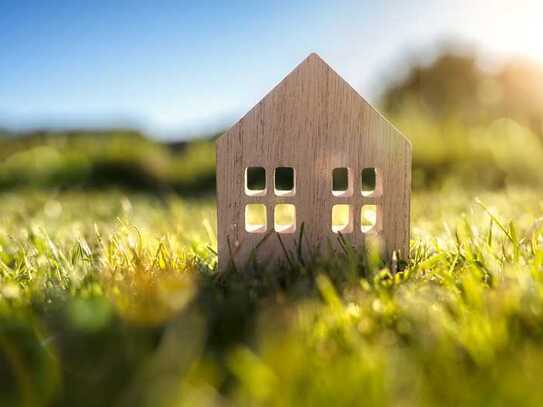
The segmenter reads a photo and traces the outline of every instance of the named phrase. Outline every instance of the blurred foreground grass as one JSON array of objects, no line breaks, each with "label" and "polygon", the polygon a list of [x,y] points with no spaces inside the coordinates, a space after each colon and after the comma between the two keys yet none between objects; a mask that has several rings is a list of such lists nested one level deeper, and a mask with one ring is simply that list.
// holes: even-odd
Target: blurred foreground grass
[{"label": "blurred foreground grass", "polygon": [[22,190],[0,193],[0,405],[324,405],[541,405],[543,397],[538,390],[543,362],[543,230],[541,190],[519,186],[474,195],[461,188],[417,192],[414,196],[411,263],[407,269],[393,276],[374,256],[316,259],[313,265],[245,273],[215,273],[215,210],[212,198],[186,200],[170,193],[157,196],[112,190],[90,192]]}]

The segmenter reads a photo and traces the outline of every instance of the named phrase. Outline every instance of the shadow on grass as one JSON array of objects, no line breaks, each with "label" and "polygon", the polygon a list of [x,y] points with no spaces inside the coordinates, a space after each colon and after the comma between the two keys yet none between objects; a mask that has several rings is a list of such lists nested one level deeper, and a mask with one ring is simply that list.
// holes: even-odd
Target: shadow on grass
[{"label": "shadow on grass", "polygon": [[1,405],[145,405],[152,404],[180,391],[180,380],[187,375],[196,361],[209,360],[216,369],[217,388],[226,396],[232,391],[236,379],[227,362],[232,350],[241,345],[254,346],[258,332],[258,320],[262,313],[302,301],[318,301],[322,294],[318,286],[318,275],[325,275],[339,292],[359,283],[361,276],[371,281],[377,276],[382,280],[382,262],[368,263],[368,257],[354,251],[350,255],[316,259],[310,264],[303,265],[298,261],[276,268],[250,267],[243,271],[229,270],[221,274],[201,264],[196,280],[197,290],[192,302],[172,319],[157,325],[135,325],[123,319],[116,313],[112,304],[106,296],[85,296],[75,299],[60,296],[53,301],[36,300],[30,309],[26,309],[1,321],[0,351]]}]

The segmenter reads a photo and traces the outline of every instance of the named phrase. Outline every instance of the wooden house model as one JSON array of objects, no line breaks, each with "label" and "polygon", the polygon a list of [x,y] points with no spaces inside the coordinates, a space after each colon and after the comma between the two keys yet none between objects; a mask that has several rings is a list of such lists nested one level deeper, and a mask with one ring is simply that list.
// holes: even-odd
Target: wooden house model
[{"label": "wooden house model", "polygon": [[217,140],[217,203],[219,271],[234,265],[238,269],[246,267],[251,260],[266,265],[287,261],[287,255],[304,255],[326,250],[339,250],[343,241],[362,249],[370,236],[382,242],[383,254],[390,259],[395,252],[401,258],[408,257],[410,217],[411,143],[372,107],[316,54],[311,54],[236,124]]}]

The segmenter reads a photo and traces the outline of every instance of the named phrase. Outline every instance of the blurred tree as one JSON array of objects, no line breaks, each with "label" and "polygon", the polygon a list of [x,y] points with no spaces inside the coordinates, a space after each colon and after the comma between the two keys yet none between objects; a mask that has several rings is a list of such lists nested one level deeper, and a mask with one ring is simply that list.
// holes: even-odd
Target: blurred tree
[{"label": "blurred tree", "polygon": [[501,115],[513,118],[519,122],[528,126],[538,133],[543,135],[543,67],[527,61],[512,61],[506,65],[496,78],[502,89],[503,98],[500,104]]},{"label": "blurred tree", "polygon": [[450,52],[444,52],[429,65],[413,65],[405,79],[388,87],[383,94],[381,103],[386,111],[394,117],[406,112],[415,110],[439,121],[455,118],[468,125],[489,123],[499,118],[510,118],[530,128],[541,135],[543,131],[543,67],[526,61],[509,61],[497,72],[486,71],[481,68],[476,57],[470,54],[461,55]]},{"label": "blurred tree", "polygon": [[443,119],[451,115],[459,115],[464,118],[474,115],[473,106],[477,100],[477,88],[483,81],[483,76],[477,66],[474,58],[470,56],[460,56],[448,54],[438,57],[430,66],[413,66],[404,81],[391,86],[385,92],[383,98],[383,105],[390,114],[398,114],[408,107],[416,107],[438,119]]}]

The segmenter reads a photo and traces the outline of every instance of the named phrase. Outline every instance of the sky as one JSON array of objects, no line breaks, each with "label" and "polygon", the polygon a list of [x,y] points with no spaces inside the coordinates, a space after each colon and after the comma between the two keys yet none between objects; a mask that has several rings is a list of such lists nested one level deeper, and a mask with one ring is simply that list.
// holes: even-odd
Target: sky
[{"label": "sky", "polygon": [[412,59],[428,60],[443,43],[453,41],[471,46],[491,62],[514,56],[543,62],[543,0],[349,0],[187,1],[99,1],[50,1],[0,0],[0,127],[13,129],[91,127],[134,127],[160,138],[181,138],[231,125],[246,112],[311,52],[316,52],[366,98],[375,103],[382,88],[390,81],[398,80]]}]

